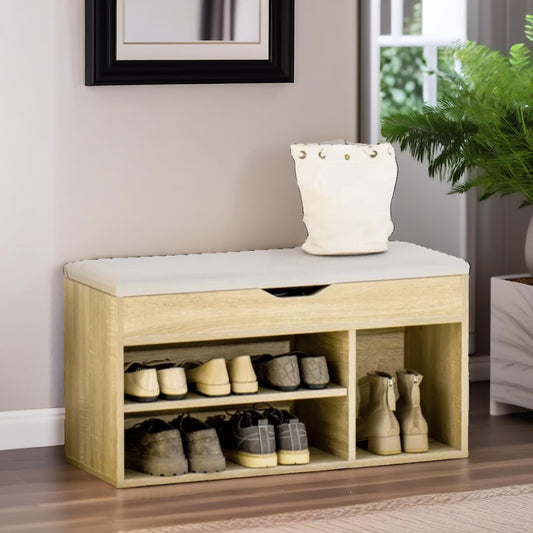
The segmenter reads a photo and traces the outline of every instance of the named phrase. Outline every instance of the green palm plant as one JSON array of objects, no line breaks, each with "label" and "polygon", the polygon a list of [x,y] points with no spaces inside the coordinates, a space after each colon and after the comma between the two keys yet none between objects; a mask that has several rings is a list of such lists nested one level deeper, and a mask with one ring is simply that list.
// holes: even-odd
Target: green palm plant
[{"label": "green palm plant", "polygon": [[[407,150],[419,161],[426,159],[429,163],[429,175],[451,183],[451,193],[461,193],[475,187],[480,190],[480,201],[496,193],[503,194],[518,193],[522,195],[524,205],[533,204],[533,64],[529,48],[523,43],[513,44],[508,56],[473,42],[467,42],[456,47],[453,53],[458,67],[453,73],[436,73],[444,80],[442,93],[435,106],[424,106],[421,110],[393,113],[383,118],[381,132],[386,140],[399,143],[401,151]],[[533,42],[533,15],[526,15],[525,36]]]}]

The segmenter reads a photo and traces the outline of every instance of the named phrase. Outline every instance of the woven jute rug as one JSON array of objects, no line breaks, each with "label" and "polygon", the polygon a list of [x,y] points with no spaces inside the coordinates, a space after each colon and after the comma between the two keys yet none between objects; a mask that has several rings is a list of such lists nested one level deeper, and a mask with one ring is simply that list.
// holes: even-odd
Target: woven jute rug
[{"label": "woven jute rug", "polygon": [[328,509],[287,513],[251,518],[199,523],[139,530],[130,533],[309,533],[386,533],[390,532],[421,533],[520,533],[533,532],[533,484],[529,484],[479,491],[435,494],[395,499],[372,503]]}]

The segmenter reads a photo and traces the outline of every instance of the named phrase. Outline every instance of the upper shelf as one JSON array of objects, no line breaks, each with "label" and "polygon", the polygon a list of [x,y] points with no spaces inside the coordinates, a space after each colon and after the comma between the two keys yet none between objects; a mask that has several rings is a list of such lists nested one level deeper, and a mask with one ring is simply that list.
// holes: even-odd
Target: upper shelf
[{"label": "upper shelf", "polygon": [[268,388],[260,387],[258,393],[246,395],[232,395],[221,397],[208,397],[189,392],[184,400],[170,401],[161,400],[149,403],[141,403],[125,400],[124,405],[124,413],[146,413],[203,408],[216,408],[222,406],[228,406],[285,401],[347,396],[347,388],[334,384],[329,384],[325,389],[299,389],[295,391],[287,392],[276,391]]}]

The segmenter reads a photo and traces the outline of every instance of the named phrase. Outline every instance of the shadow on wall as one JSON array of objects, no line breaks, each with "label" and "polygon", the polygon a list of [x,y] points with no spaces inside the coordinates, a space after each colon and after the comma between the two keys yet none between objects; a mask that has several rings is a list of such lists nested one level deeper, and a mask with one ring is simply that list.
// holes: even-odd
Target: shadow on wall
[{"label": "shadow on wall", "polygon": [[[244,248],[257,249],[257,243],[261,242],[261,248],[287,248],[299,246],[304,242],[307,232],[302,220],[303,215],[301,199],[297,185],[293,162],[288,145],[285,156],[280,158],[280,152],[274,147],[265,147],[243,155],[242,160],[243,171],[240,173],[241,179],[235,183],[235,193],[232,197],[233,203],[228,212],[228,232],[241,232],[243,221],[246,221],[247,228]],[[267,181],[263,172],[258,169],[270,169]]]}]

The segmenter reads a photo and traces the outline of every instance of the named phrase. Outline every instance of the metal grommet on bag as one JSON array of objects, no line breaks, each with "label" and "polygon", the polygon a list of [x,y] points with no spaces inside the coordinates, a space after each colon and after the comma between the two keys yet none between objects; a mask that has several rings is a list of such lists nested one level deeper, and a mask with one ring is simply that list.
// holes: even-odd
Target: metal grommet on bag
[{"label": "metal grommet on bag", "polygon": [[346,159],[344,160],[350,160],[350,156],[349,154],[345,154],[344,158]]},{"label": "metal grommet on bag", "polygon": [[318,154],[319,158],[324,159],[326,158],[326,155],[322,153],[324,152],[321,150]]},{"label": "metal grommet on bag", "polygon": [[305,159],[307,155],[308,154],[304,151],[301,151],[299,156],[297,156],[301,159]]},{"label": "metal grommet on bag", "polygon": [[365,153],[369,156],[369,157],[374,158],[378,155],[378,151],[376,149],[369,146],[364,148]]}]

